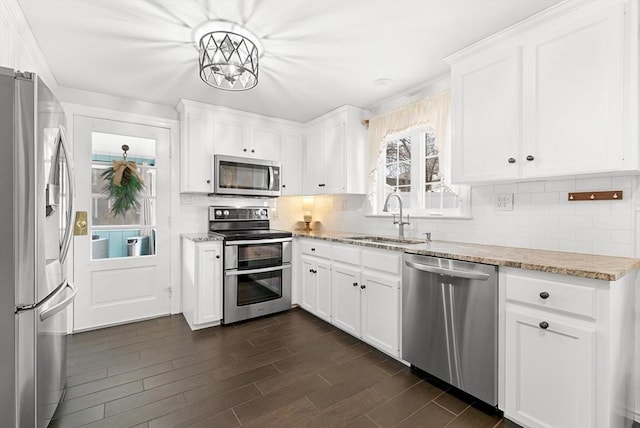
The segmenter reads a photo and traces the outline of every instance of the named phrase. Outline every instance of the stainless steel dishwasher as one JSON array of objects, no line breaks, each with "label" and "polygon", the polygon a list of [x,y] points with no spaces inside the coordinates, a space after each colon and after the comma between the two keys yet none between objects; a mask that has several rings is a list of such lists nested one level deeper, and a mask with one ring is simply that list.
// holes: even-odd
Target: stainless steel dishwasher
[{"label": "stainless steel dishwasher", "polygon": [[495,407],[497,406],[497,383],[498,291],[496,266],[465,262],[433,257],[405,254],[403,258],[402,325],[402,358],[416,367]]}]

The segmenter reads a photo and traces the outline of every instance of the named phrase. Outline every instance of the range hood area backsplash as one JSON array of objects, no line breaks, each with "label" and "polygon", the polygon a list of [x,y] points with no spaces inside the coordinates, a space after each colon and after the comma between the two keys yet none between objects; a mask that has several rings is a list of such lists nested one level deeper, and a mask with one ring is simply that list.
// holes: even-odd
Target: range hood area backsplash
[{"label": "range hood area backsplash", "polygon": [[[632,176],[622,176],[527,182],[472,187],[471,219],[411,218],[409,226],[405,226],[405,235],[421,239],[423,232],[432,232],[432,239],[606,255],[634,257],[633,223],[640,221],[640,207],[634,206],[634,198],[638,193],[639,180]],[[366,195],[327,195],[313,197],[312,228],[323,230],[396,236],[397,228],[388,217],[367,217],[368,201]],[[295,229],[303,226],[303,197],[290,196],[273,199],[207,197],[203,195],[182,195],[181,214],[181,233],[201,233],[207,230],[207,205],[257,205],[271,208],[272,228]],[[609,190],[624,190],[624,200],[568,202],[567,192]],[[514,193],[514,211],[496,211],[494,207],[495,194]]]}]

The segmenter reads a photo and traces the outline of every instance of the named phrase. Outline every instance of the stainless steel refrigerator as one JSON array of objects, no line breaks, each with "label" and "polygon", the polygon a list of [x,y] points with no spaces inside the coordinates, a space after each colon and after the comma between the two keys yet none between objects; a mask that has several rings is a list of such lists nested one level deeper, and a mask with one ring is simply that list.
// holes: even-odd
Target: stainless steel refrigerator
[{"label": "stainless steel refrigerator", "polygon": [[34,74],[0,67],[0,250],[0,423],[4,427],[47,427],[64,391],[66,358],[67,307],[75,298],[76,287],[68,281],[66,263],[72,236],[73,188],[73,174],[63,126],[65,117],[61,106],[47,86]]}]

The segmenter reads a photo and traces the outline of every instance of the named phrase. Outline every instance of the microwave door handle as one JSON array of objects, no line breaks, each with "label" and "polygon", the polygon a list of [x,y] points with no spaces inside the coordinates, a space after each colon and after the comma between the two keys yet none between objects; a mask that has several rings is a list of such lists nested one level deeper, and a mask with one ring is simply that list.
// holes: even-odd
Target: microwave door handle
[{"label": "microwave door handle", "polygon": [[274,180],[273,177],[273,166],[269,166],[268,169],[268,190],[274,190],[273,187]]}]

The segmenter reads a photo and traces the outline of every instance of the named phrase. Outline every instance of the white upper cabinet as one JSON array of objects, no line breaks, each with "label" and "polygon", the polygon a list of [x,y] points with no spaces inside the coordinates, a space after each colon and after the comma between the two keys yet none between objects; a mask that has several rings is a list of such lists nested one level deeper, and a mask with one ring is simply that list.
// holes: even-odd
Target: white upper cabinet
[{"label": "white upper cabinet", "polygon": [[281,143],[281,162],[282,166],[281,179],[281,189],[282,195],[302,195],[302,134],[295,134],[283,133]]},{"label": "white upper cabinet", "polygon": [[456,181],[471,182],[500,179],[517,179],[519,174],[521,122],[521,81],[520,66],[521,62],[520,49],[515,48],[482,57],[456,67],[452,73],[453,97],[454,138],[455,142],[452,147],[452,175]]},{"label": "white upper cabinet", "polygon": [[303,146],[303,191],[304,195],[351,193],[366,193],[366,148],[367,130],[360,121],[366,117],[367,111],[351,106],[344,106],[308,123]]},{"label": "white upper cabinet", "polygon": [[637,69],[637,30],[638,24],[637,3],[620,0],[583,3],[565,2],[449,57],[452,73],[453,115],[452,180],[459,183],[479,183],[505,180],[543,178],[638,170]]},{"label": "white upper cabinet", "polygon": [[[284,187],[282,194],[301,194],[301,151],[303,127],[298,123],[268,117],[185,100],[181,100],[177,107],[181,118],[181,192],[210,193],[214,190],[212,165],[212,157],[217,154],[279,161],[283,162],[282,174]],[[284,156],[283,145],[286,145],[286,153]]]}]

